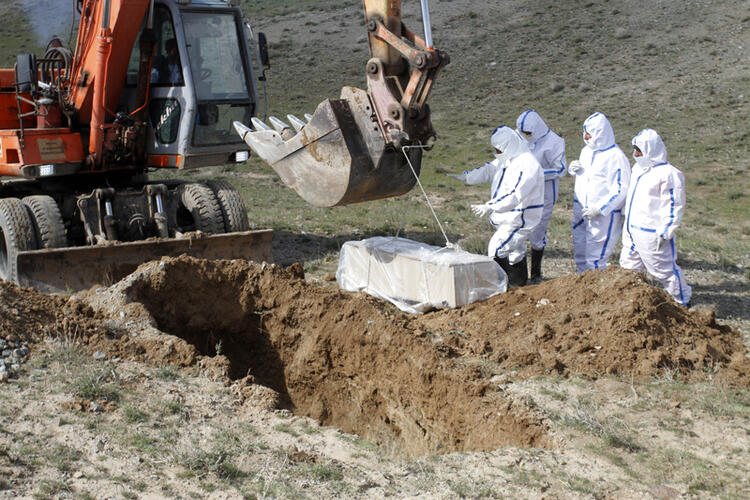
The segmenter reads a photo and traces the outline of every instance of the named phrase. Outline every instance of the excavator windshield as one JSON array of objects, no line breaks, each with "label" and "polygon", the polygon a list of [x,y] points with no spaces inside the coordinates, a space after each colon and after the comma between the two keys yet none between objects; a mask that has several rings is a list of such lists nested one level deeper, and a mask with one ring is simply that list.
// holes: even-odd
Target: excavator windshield
[{"label": "excavator windshield", "polygon": [[247,119],[251,116],[253,104],[249,90],[248,70],[238,32],[241,26],[234,12],[218,11],[213,12],[184,10],[182,14],[182,19],[186,45],[188,53],[187,57],[194,84],[197,104],[197,116],[192,141],[193,146],[206,146],[242,142],[232,128],[233,121]]}]

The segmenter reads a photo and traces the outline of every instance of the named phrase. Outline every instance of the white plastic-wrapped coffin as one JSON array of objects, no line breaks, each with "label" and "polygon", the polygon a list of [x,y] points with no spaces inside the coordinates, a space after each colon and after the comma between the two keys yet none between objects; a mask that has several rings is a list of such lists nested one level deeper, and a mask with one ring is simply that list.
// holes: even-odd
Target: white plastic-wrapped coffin
[{"label": "white plastic-wrapped coffin", "polygon": [[340,287],[348,291],[363,291],[376,297],[390,301],[402,310],[411,313],[423,312],[435,308],[455,308],[505,292],[507,288],[507,276],[497,263],[489,257],[430,245],[402,238],[384,237],[375,237],[363,240],[346,242],[341,249],[336,277]]}]

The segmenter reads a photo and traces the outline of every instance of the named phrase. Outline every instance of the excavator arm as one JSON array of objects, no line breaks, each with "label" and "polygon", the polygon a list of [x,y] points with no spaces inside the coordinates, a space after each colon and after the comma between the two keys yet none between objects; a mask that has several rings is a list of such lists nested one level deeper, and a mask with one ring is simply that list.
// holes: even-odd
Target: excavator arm
[{"label": "excavator arm", "polygon": [[81,16],[70,81],[69,106],[75,110],[77,124],[91,126],[88,144],[88,165],[94,168],[102,166],[104,144],[107,129],[111,129],[124,84],[124,78],[130,54],[140,29],[140,22],[149,9],[153,7],[153,0],[77,0],[77,6],[80,10]]},{"label": "excavator arm", "polygon": [[401,195],[412,188],[421,165],[422,151],[436,135],[431,123],[427,99],[437,74],[449,61],[447,54],[432,47],[427,0],[422,0],[422,10],[426,36],[424,41],[401,23],[401,0],[363,0],[371,57],[366,65],[367,91],[352,87],[343,87],[340,99],[329,99],[321,103],[306,122],[292,115],[287,116],[292,126],[271,116],[271,126],[254,117],[251,127],[235,121],[235,129],[255,153],[276,171],[284,183],[296,190],[303,199],[315,206],[330,207]]}]

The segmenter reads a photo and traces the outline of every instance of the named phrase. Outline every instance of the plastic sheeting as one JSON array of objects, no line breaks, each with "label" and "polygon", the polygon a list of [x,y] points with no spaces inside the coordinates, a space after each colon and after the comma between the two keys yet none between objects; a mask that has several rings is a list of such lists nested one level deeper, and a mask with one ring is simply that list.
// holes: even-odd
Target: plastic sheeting
[{"label": "plastic sheeting", "polygon": [[507,276],[497,263],[489,257],[430,245],[402,238],[386,237],[375,237],[363,240],[346,242],[341,249],[336,279],[342,289],[355,292],[361,291],[391,302],[404,312],[417,313],[437,308],[455,308],[485,299],[507,290]]}]

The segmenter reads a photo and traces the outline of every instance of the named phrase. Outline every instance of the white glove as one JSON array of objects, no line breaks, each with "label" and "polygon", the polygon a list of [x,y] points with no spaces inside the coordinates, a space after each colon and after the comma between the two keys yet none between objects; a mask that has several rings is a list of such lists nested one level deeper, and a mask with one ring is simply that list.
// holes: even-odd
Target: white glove
[{"label": "white glove", "polygon": [[449,177],[453,178],[457,180],[465,183],[467,178],[467,174],[468,173],[464,172],[460,174],[453,174],[451,173],[445,174]]},{"label": "white glove", "polygon": [[573,160],[568,167],[568,171],[570,175],[575,176],[579,175],[583,171],[583,167],[582,163],[578,160]]},{"label": "white glove", "polygon": [[597,216],[601,215],[601,211],[597,208],[593,207],[588,207],[583,209],[582,214],[585,218],[590,219],[591,219]]},{"label": "white glove", "polygon": [[665,239],[660,236],[658,236],[656,241],[655,250],[657,253],[666,241]]},{"label": "white glove", "polygon": [[492,211],[492,209],[486,204],[473,204],[472,206],[471,204],[471,209],[474,214],[480,217],[482,217]]}]

